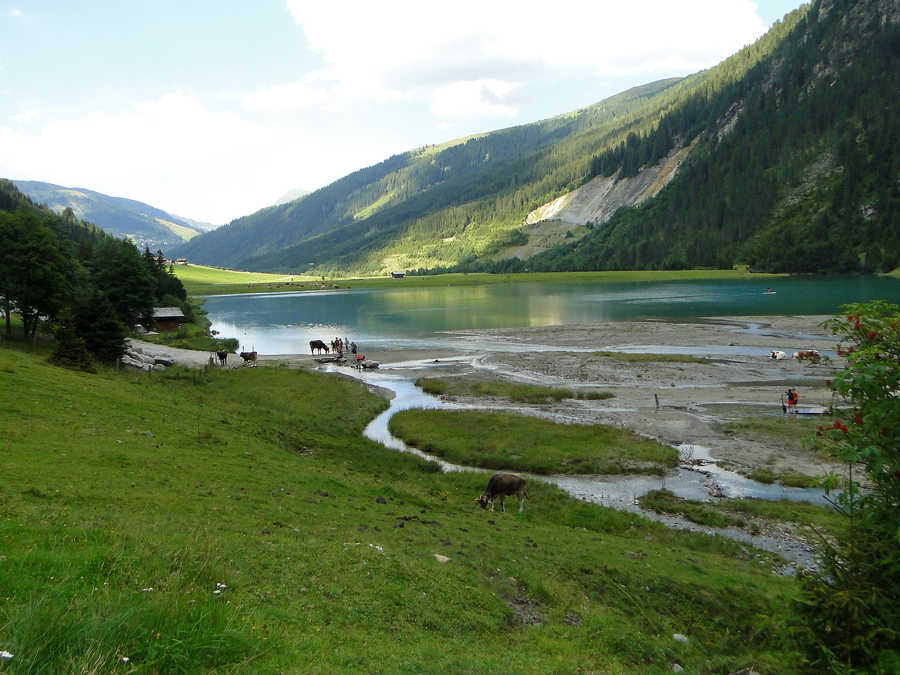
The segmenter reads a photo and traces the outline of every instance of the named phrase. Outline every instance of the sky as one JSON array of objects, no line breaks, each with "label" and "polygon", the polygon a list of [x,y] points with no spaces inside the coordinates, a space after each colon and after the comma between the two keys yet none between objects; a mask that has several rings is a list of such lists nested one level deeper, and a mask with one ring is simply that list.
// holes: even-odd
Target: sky
[{"label": "sky", "polygon": [[314,190],[358,169],[418,147],[544,119],[585,107],[629,88],[663,78],[684,76],[714,65],[762,35],[776,21],[803,3],[799,0],[558,0],[539,4],[521,0],[455,0],[452,4],[416,1],[238,0],[0,0],[0,178],[37,180],[139,200],[177,215],[219,225],[269,206],[291,189]]}]

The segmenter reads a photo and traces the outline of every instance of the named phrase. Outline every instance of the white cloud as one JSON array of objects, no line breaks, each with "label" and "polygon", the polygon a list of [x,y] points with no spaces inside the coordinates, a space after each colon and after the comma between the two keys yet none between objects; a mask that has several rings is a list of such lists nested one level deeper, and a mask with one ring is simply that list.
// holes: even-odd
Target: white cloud
[{"label": "white cloud", "polygon": [[[172,92],[154,99],[141,101],[121,111],[98,110],[77,119],[47,121],[35,128],[0,126],[0,175],[15,179],[39,180],[75,187],[85,187],[108,194],[140,200],[178,215],[220,224],[268,205],[289,188],[315,188],[358,168],[359,157],[335,153],[332,138],[293,124],[262,124],[216,107],[207,107],[199,99],[182,92]],[[360,155],[375,162],[391,153],[375,139],[370,146],[358,141]]]},{"label": "white cloud", "polygon": [[10,16],[16,17],[20,17],[18,18],[24,17],[24,11],[18,8],[12,8],[9,12]]},{"label": "white cloud", "polygon": [[41,116],[38,111],[31,109],[20,112],[10,117],[11,120],[18,124],[23,124],[37,119]]},{"label": "white cloud", "polygon": [[489,91],[510,90],[541,78],[571,75],[600,77],[653,75],[663,69],[670,74],[686,74],[713,65],[766,31],[752,0],[647,0],[622,4],[621,0],[561,1],[550,7],[518,3],[469,0],[437,4],[411,0],[321,2],[287,0],[287,6],[311,46],[327,63],[328,96],[376,100],[417,99],[429,101],[434,114],[443,120],[468,118],[469,105],[450,105],[450,94],[459,93],[478,106],[483,116],[508,117],[516,111],[510,103],[489,105],[486,98],[477,96],[478,83],[492,82]]},{"label": "white cloud", "polygon": [[517,111],[515,107],[505,102],[505,98],[515,87],[507,82],[488,80],[479,81],[460,81],[437,87],[431,97],[431,109],[437,119],[470,120],[487,117],[494,118],[515,118]]}]

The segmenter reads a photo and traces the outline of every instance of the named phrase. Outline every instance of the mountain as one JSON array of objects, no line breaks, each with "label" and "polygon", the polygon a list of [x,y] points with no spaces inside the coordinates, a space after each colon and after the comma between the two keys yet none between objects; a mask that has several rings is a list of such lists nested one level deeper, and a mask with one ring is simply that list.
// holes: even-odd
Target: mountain
[{"label": "mountain", "polygon": [[[691,140],[691,150],[663,192],[639,205],[634,204],[587,224],[593,229],[581,240],[568,242],[525,261],[492,265],[470,261],[469,267],[544,270],[730,267],[737,262],[772,272],[887,272],[900,265],[900,121],[900,5],[894,0],[831,1],[816,2],[777,49],[737,81],[714,94],[673,111],[654,131],[596,158],[593,172],[599,174],[579,190],[603,187],[604,182],[632,180],[655,146],[667,146],[672,134]],[[579,215],[575,193],[556,215],[573,223],[585,223],[591,216]]]},{"label": "mountain", "polygon": [[688,266],[730,267],[738,262],[777,271],[837,271],[886,269],[897,264],[900,246],[897,222],[897,104],[900,44],[896,0],[821,0],[790,13],[759,40],[713,68],[692,75],[639,86],[583,109],[542,121],[405,152],[351,174],[297,201],[265,208],[178,247],[178,253],[198,262],[265,271],[313,271],[320,274],[379,273],[397,270],[678,268]]},{"label": "mountain", "polygon": [[180,244],[216,226],[179,217],[138,201],[110,196],[82,188],[69,188],[37,181],[12,181],[18,188],[34,202],[46,205],[49,209],[61,214],[70,208],[75,217],[95,224],[111,235],[130,239],[141,248],[148,246],[154,251],[160,248],[166,248]]},{"label": "mountain", "polygon": [[5,179],[0,179],[0,212],[20,212],[33,216],[40,222],[54,230],[60,238],[74,243],[92,246],[109,238],[105,232],[91,223],[76,218],[73,214],[65,215],[60,215],[41,205],[37,204],[21,191],[17,187],[13,182]]}]

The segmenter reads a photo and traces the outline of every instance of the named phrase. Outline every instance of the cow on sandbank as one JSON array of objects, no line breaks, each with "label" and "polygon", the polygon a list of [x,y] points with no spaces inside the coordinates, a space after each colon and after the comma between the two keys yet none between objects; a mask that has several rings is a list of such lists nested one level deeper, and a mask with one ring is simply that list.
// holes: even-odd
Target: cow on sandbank
[{"label": "cow on sandbank", "polygon": [[484,493],[475,499],[484,510],[490,503],[491,511],[494,511],[494,499],[499,497],[501,505],[501,510],[505,512],[504,498],[508,495],[516,495],[519,500],[519,513],[524,512],[524,499],[528,498],[526,490],[526,480],[522,477],[514,474],[498,473],[491,477]]}]

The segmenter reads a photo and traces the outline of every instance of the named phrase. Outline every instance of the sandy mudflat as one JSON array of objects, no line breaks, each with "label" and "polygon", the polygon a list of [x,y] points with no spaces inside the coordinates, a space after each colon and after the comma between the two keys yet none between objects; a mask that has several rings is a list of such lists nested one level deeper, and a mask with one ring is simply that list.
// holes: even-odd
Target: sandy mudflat
[{"label": "sandy mudflat", "polygon": [[[833,355],[837,343],[820,324],[827,317],[805,316],[773,317],[736,317],[682,322],[640,321],[511,329],[472,330],[451,334],[457,348],[369,350],[366,358],[381,363],[381,370],[413,378],[421,375],[495,378],[614,393],[616,397],[604,400],[568,400],[558,404],[525,407],[498,400],[472,399],[462,403],[499,408],[514,407],[520,411],[563,421],[604,423],[622,426],[672,445],[691,444],[708,447],[712,455],[743,472],[762,466],[776,472],[791,470],[815,476],[839,468],[797,444],[787,444],[750,432],[727,434],[720,423],[754,417],[782,415],[780,396],[789,385],[799,391],[801,405],[831,405],[831,395],[824,382],[842,365],[841,358],[814,364],[793,359],[773,360],[767,356],[772,349],[791,353],[812,348]],[[702,363],[626,362],[596,354],[601,351],[639,351],[651,353],[683,353],[702,358]],[[144,344],[147,352],[171,356],[179,364],[200,367],[207,365],[209,354]],[[260,356],[259,363],[281,362],[296,366],[319,367],[311,354]],[[243,365],[238,355],[229,355],[229,368]]]},{"label": "sandy mudflat", "polygon": [[[462,403],[516,410],[563,421],[604,423],[625,427],[672,445],[690,444],[707,447],[712,455],[743,473],[761,466],[775,472],[796,471],[813,476],[842,468],[805,449],[802,443],[788,443],[748,431],[730,435],[721,428],[721,423],[763,416],[782,418],[781,394],[789,387],[798,389],[801,406],[830,406],[832,396],[825,383],[842,364],[838,357],[817,364],[793,359],[773,360],[767,356],[773,349],[791,354],[812,348],[833,356],[837,343],[820,324],[826,317],[790,316],[786,317],[737,317],[682,323],[643,321],[462,332],[457,355],[435,356],[442,364],[431,364],[426,357],[416,369],[409,362],[423,358],[421,353],[382,354],[382,367],[389,370],[395,361],[405,362],[403,372],[409,375],[464,376],[502,379],[613,393],[616,397],[605,400],[567,400],[555,405],[525,406],[497,400],[465,399]],[[642,362],[629,363],[597,354],[601,351],[635,351],[651,353],[683,353],[704,359],[701,363]]]}]

